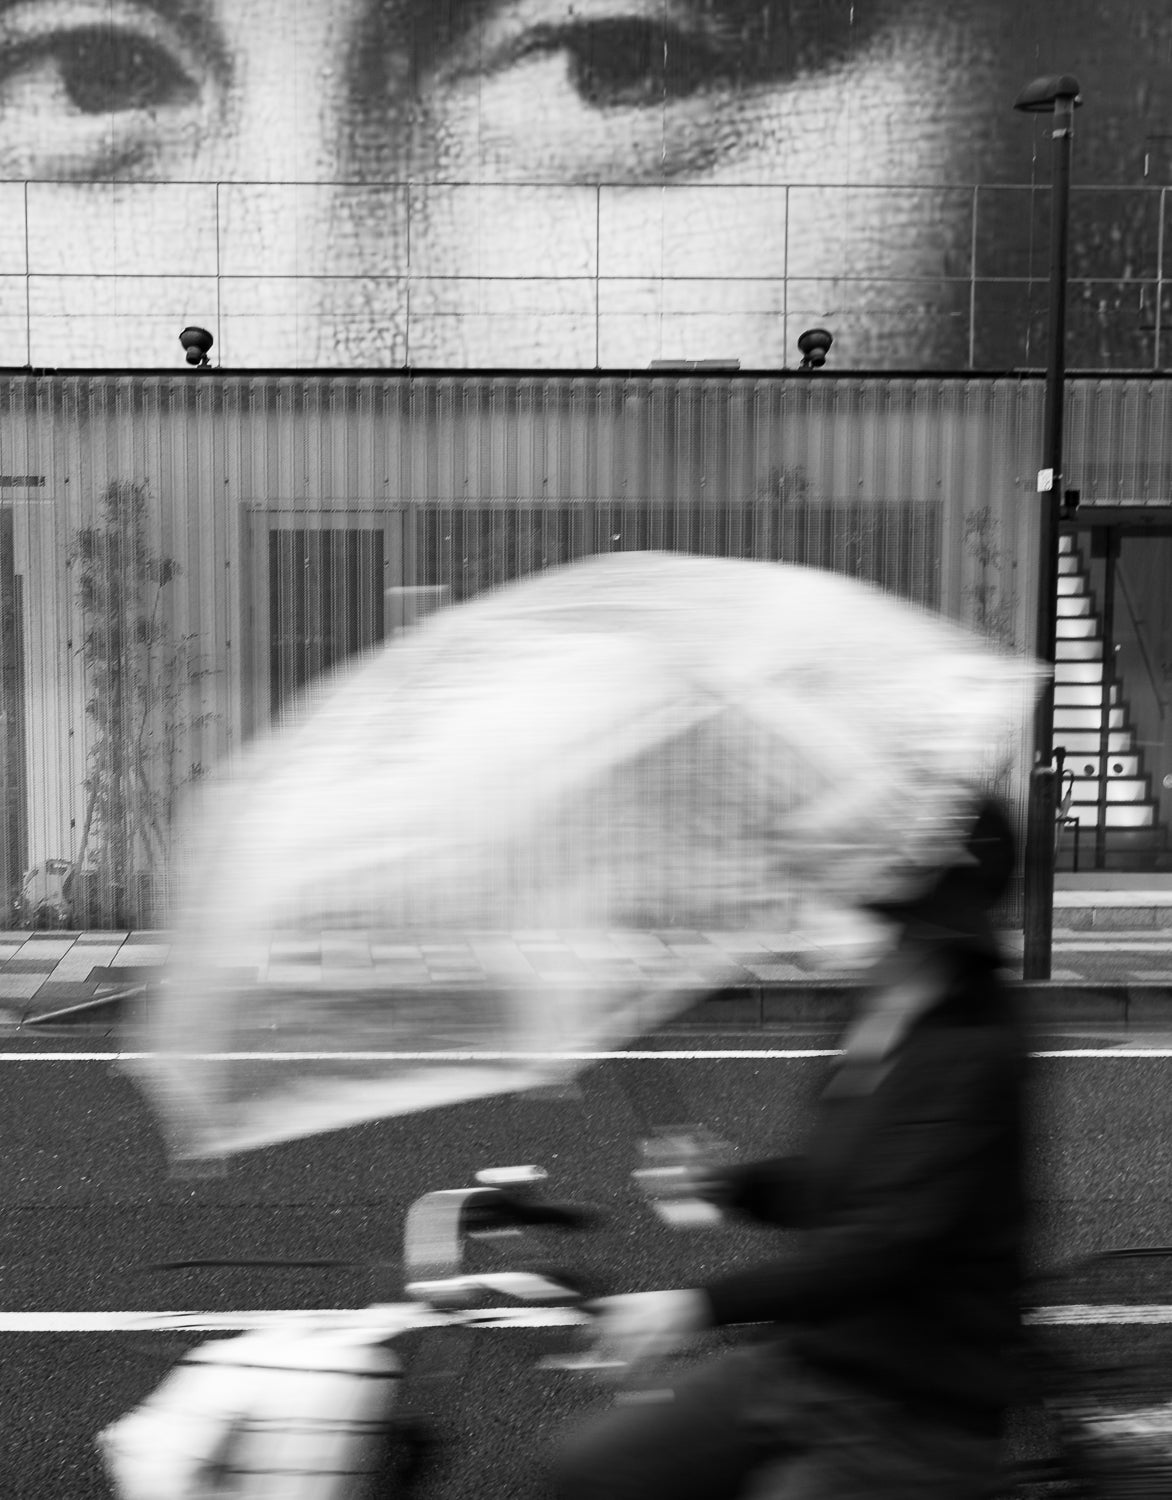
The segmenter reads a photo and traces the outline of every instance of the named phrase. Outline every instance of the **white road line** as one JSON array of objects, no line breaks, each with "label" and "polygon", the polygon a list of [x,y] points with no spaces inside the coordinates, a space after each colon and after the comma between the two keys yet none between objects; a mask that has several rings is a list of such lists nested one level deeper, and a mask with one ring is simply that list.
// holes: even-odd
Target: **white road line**
[{"label": "white road line", "polygon": [[[650,1051],[549,1051],[545,1052],[445,1050],[425,1052],[371,1051],[308,1052],[235,1052],[174,1054],[168,1061],[183,1058],[194,1061],[321,1062],[329,1061],[446,1062],[538,1062],[627,1060],[631,1061],[768,1060],[799,1060],[840,1056],[840,1049],[706,1049]],[[1172,1047],[1125,1045],[1101,1048],[1068,1048],[1039,1050],[1029,1054],[1035,1058],[1172,1058]],[[0,1062],[112,1063],[150,1060],[153,1053],[21,1053],[0,1051]]]},{"label": "white road line", "polygon": [[1172,1057],[1172,1048],[1162,1047],[1137,1047],[1067,1049],[1035,1051],[1029,1055],[1034,1058],[1061,1058],[1065,1057],[1089,1059],[1119,1057],[1167,1058]]},{"label": "white road line", "polygon": [[[381,1324],[386,1318],[386,1307],[373,1309],[324,1309],[272,1311],[180,1312],[76,1312],[0,1313],[0,1333],[56,1334],[74,1333],[215,1332],[245,1331],[288,1323],[357,1326],[375,1320]],[[455,1321],[472,1322],[475,1326],[535,1328],[578,1325],[591,1321],[588,1314],[571,1309],[533,1309],[524,1307],[494,1309],[458,1316]],[[452,1320],[413,1303],[407,1309],[413,1321],[419,1325],[448,1323]]]},{"label": "white road line", "polygon": [[[174,1054],[192,1061],[412,1061],[439,1062],[657,1060],[698,1060],[708,1058],[723,1060],[760,1059],[786,1060],[838,1056],[840,1049],[690,1049],[643,1051],[502,1051],[440,1050],[421,1052],[380,1051],[272,1052],[231,1052]],[[155,1055],[148,1053],[0,1053],[0,1061],[107,1062],[147,1061]]]},{"label": "white road line", "polygon": [[1024,1321],[1030,1324],[1045,1325],[1077,1325],[1172,1324],[1172,1304],[1134,1305],[1085,1305],[1066,1304],[1039,1307],[1024,1314]]},{"label": "white road line", "polygon": [[[272,1326],[281,1323],[319,1323],[359,1325],[371,1318],[385,1319],[386,1307],[369,1312],[365,1309],[327,1309],[267,1311],[183,1312],[0,1312],[0,1333],[45,1334],[179,1332],[234,1332]],[[1172,1325],[1172,1304],[1069,1304],[1036,1307],[1025,1314],[1024,1322],[1038,1326]],[[490,1309],[467,1316],[477,1326],[503,1328],[548,1328],[589,1323],[589,1315],[572,1309]],[[426,1309],[412,1304],[410,1314],[421,1322],[431,1322]],[[448,1319],[432,1314],[436,1324]]]}]

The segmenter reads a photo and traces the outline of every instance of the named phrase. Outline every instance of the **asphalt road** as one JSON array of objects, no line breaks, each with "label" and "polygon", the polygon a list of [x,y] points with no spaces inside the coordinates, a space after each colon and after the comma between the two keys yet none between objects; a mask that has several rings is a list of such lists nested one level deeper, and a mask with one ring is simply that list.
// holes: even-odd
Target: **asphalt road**
[{"label": "asphalt road", "polygon": [[[586,1235],[534,1234],[523,1253],[576,1266],[613,1291],[691,1284],[769,1252],[777,1241],[754,1229],[674,1232],[659,1223],[630,1182],[634,1143],[647,1121],[666,1120],[683,1109],[751,1156],[778,1153],[799,1142],[810,1102],[828,1063],[816,1058],[703,1056],[721,1050],[782,1051],[829,1042],[815,1034],[674,1034],[642,1045],[697,1053],[683,1059],[598,1063],[564,1096],[509,1097],[371,1125],[237,1157],[222,1176],[181,1176],[169,1171],[152,1118],[134,1084],[101,1054],[110,1043],[91,1037],[9,1037],[0,1042],[2,1150],[7,1201],[0,1227],[0,1337],[5,1378],[0,1496],[13,1500],[97,1500],[110,1494],[93,1446],[94,1433],[145,1395],[191,1336],[134,1332],[130,1314],[155,1310],[223,1312],[360,1306],[395,1294],[404,1211],[424,1191],[468,1185],[482,1167],[537,1162],[548,1168],[552,1194],[596,1202],[610,1214],[604,1228]],[[1033,1116],[1036,1263],[1111,1245],[1172,1243],[1172,1131],[1166,1101],[1172,1056],[1124,1055],[1138,1046],[1169,1050],[1170,1037],[1107,1035],[1037,1037],[1038,1049],[1104,1048],[1109,1056],[1040,1058]],[[590,1378],[536,1369],[535,1358],[567,1340],[564,1331],[478,1332],[442,1397],[442,1415],[453,1436],[450,1467],[435,1496],[522,1500],[542,1493],[533,1459],[559,1427],[600,1397]],[[347,1268],[148,1273],[148,1263],[193,1257],[342,1259]],[[1167,1363],[1172,1393],[1172,1326],[1134,1329],[1072,1328],[1069,1337],[1108,1352],[1140,1346]],[[126,1313],[115,1332],[76,1332],[77,1313]],[[1166,1296],[1157,1272],[1138,1300],[1172,1304],[1172,1254]],[[519,1241],[477,1248],[480,1264],[505,1261]],[[1104,1283],[1074,1298],[1092,1304],[1127,1296]],[[16,1332],[13,1314],[41,1313],[45,1331]]]}]

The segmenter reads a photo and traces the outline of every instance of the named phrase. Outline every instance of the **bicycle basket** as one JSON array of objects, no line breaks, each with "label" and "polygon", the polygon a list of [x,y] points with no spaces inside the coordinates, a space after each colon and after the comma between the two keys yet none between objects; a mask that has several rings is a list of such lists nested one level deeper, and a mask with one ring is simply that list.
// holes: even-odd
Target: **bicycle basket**
[{"label": "bicycle basket", "polygon": [[1045,1302],[1057,1291],[1057,1302],[1039,1309],[1026,1320],[1040,1325],[1038,1335],[1046,1334],[1044,1372],[1049,1392],[1045,1401],[1066,1469],[1095,1500],[1141,1500],[1141,1496],[1172,1500],[1172,1363],[1169,1359],[1167,1303],[1172,1246],[1124,1247],[1085,1256],[1039,1278]]},{"label": "bicycle basket", "polygon": [[1144,1496],[1166,1500],[1172,1495],[1172,1400],[1144,1405],[1141,1399],[1124,1400],[1108,1398],[1096,1400],[1084,1397],[1054,1402],[1061,1443],[1071,1471],[1086,1484],[1095,1500],[1144,1500]]}]

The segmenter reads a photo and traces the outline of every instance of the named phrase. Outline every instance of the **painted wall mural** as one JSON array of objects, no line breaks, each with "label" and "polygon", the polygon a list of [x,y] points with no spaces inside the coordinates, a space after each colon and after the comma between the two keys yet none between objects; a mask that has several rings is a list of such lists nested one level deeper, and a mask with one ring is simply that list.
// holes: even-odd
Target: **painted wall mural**
[{"label": "painted wall mural", "polygon": [[225,368],[483,367],[644,368],[654,360],[738,359],[744,369],[796,365],[798,333],[817,324],[832,330],[837,368],[1003,369],[1044,364],[1049,160],[1044,121],[1012,112],[1017,89],[1038,72],[1073,71],[1084,89],[1073,158],[1070,361],[1083,368],[1163,368],[1170,341],[1163,226],[1172,178],[1172,128],[1163,87],[1172,59],[1172,12],[1158,0],[950,0],[373,0],[18,0],[0,7],[0,365],[69,368],[182,366],[178,330],[193,323],[214,333],[213,362]]}]

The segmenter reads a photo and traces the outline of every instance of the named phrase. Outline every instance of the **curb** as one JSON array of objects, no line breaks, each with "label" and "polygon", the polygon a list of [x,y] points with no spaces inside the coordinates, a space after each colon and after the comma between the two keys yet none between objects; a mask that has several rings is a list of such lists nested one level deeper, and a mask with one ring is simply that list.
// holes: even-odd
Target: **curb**
[{"label": "curb", "polygon": [[[864,984],[840,979],[736,986],[701,995],[691,1009],[655,1029],[663,1034],[703,1030],[766,1030],[801,1025],[835,1030],[851,1018]],[[1028,1025],[1105,1024],[1122,1027],[1164,1026],[1172,1020],[1172,983],[1035,982],[1008,981],[1020,997]],[[17,1029],[28,1032],[107,1030],[121,1022],[124,1005],[140,997],[142,990],[137,986],[38,1016],[26,1013],[17,1023]]]},{"label": "curb", "polygon": [[[838,980],[737,987],[704,997],[694,1008],[663,1027],[667,1032],[706,1029],[766,1029],[797,1024],[833,1026],[844,1025],[852,1015],[862,985]],[[1115,984],[1090,981],[1010,981],[1010,987],[1020,994],[1028,1023],[1041,1025],[1099,1023],[1127,1026],[1160,1025],[1172,1021],[1172,984],[1135,982]]]}]

